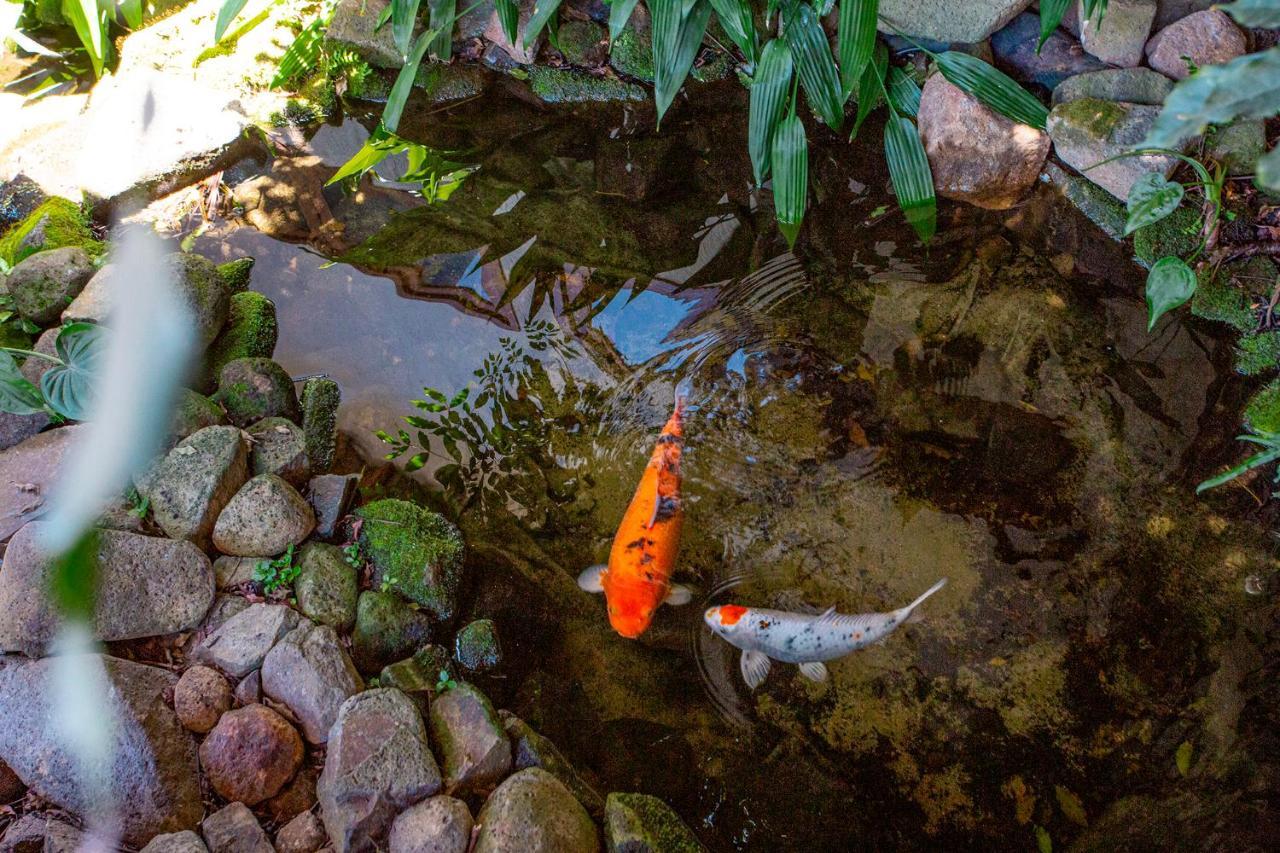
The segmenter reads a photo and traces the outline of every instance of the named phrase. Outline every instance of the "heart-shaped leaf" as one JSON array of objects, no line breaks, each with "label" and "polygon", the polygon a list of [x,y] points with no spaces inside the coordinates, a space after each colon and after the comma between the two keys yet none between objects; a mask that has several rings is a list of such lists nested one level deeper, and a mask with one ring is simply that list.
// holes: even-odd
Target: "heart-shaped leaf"
[{"label": "heart-shaped leaf", "polygon": [[1160,258],[1152,267],[1149,272],[1146,285],[1146,299],[1149,311],[1149,319],[1148,330],[1153,329],[1156,322],[1163,314],[1185,303],[1194,295],[1197,285],[1196,275],[1183,260],[1175,256]]},{"label": "heart-shaped leaf", "polygon": [[1259,186],[1272,191],[1280,192],[1280,144],[1258,160],[1255,169],[1255,181]]},{"label": "heart-shaped leaf", "polygon": [[84,420],[91,409],[99,368],[100,357],[105,350],[103,339],[106,333],[104,327],[89,323],[76,323],[63,327],[55,343],[56,353],[63,363],[46,370],[41,379],[41,389],[51,408],[70,420]]},{"label": "heart-shaped leaf", "polygon": [[1140,228],[1158,221],[1169,215],[1177,208],[1184,196],[1184,188],[1180,183],[1166,179],[1163,175],[1157,172],[1150,172],[1145,174],[1133,184],[1127,198],[1128,217],[1124,233],[1128,235]]},{"label": "heart-shaped leaf", "polygon": [[765,44],[750,90],[748,126],[748,146],[757,187],[762,184],[770,171],[770,160],[773,135],[784,110],[793,72],[793,64],[791,54],[786,42],[780,39],[774,39]]},{"label": "heart-shaped leaf", "polygon": [[1177,83],[1165,100],[1161,111],[1140,147],[1173,148],[1202,133],[1209,124],[1225,124],[1239,117],[1268,118],[1280,111],[1280,46],[1238,57],[1226,63],[1205,66],[1195,74]]},{"label": "heart-shaped leaf", "polygon": [[23,376],[13,356],[9,352],[0,351],[0,411],[21,415],[28,415],[45,411],[44,399],[35,385]]}]

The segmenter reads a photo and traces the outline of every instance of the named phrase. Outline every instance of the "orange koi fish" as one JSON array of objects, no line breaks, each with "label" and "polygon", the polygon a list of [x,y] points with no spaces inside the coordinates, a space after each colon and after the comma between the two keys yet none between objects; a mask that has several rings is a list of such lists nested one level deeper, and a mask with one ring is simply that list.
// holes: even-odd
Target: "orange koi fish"
[{"label": "orange koi fish", "polygon": [[674,410],[658,438],[640,482],[617,530],[607,565],[591,566],[578,577],[578,584],[586,591],[605,594],[610,624],[621,636],[632,639],[639,637],[649,626],[655,610],[662,603],[675,605],[688,603],[693,595],[688,588],[671,583],[683,520],[680,467],[683,440],[682,425],[683,402],[678,395]]}]

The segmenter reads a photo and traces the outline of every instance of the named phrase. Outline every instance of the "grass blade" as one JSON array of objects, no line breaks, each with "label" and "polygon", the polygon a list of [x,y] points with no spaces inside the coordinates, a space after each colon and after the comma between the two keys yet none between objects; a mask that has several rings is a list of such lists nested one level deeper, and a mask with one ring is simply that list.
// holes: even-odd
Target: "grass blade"
[{"label": "grass blade", "polygon": [[708,0],[648,0],[653,22],[653,44],[655,75],[655,97],[658,125],[673,101],[688,74],[706,31],[712,9]]},{"label": "grass blade", "polygon": [[[636,7],[638,0],[613,0],[610,10],[608,24],[610,45],[614,42],[622,32]],[[515,0],[509,0],[513,5]]]},{"label": "grass blade", "polygon": [[879,81],[886,78],[888,66],[888,50],[883,41],[877,40],[871,61],[867,65],[859,80],[857,92],[857,111],[850,141],[855,139],[863,123],[873,110],[883,102],[884,92]]},{"label": "grass blade", "polygon": [[749,150],[757,186],[761,185],[769,173],[773,134],[784,110],[793,72],[793,62],[787,43],[780,39],[773,39],[764,45],[750,90],[749,122],[748,133]]},{"label": "grass blade", "polygon": [[523,41],[524,46],[527,50],[534,44],[538,35],[557,12],[563,0],[536,0],[531,18],[526,25]]},{"label": "grass blade", "polygon": [[878,4],[879,0],[841,0],[837,33],[837,44],[842,90],[846,98],[853,92],[872,58],[876,40]]},{"label": "grass blade", "polygon": [[1045,129],[1048,111],[1041,102],[1006,75],[976,57],[954,51],[947,51],[937,56],[938,68],[947,80],[1001,114],[1015,121],[1041,130]]},{"label": "grass blade", "polygon": [[824,32],[812,8],[801,4],[786,23],[785,37],[791,50],[797,73],[809,102],[825,123],[834,130],[838,130],[843,121],[843,108],[844,98],[837,70]]},{"label": "grass blade", "polygon": [[142,0],[119,0],[118,7],[122,18],[129,29],[138,29],[143,24],[143,4]]},{"label": "grass blade", "polygon": [[391,0],[391,23],[394,43],[399,54],[404,58],[409,52],[412,39],[412,35],[420,4],[420,0]]},{"label": "grass blade", "polygon": [[519,9],[516,0],[495,0],[495,7],[503,32],[509,43],[513,45],[517,44],[517,36],[519,20]]},{"label": "grass blade", "polygon": [[928,243],[936,231],[936,202],[931,171],[924,148],[914,124],[907,118],[899,115],[892,110],[886,123],[884,141],[886,160],[899,205],[909,223],[923,242]]},{"label": "grass blade", "polygon": [[917,115],[922,93],[917,83],[899,67],[893,66],[888,69],[886,90],[890,102],[896,112],[912,117]]},{"label": "grass blade", "polygon": [[1071,0],[1041,0],[1039,7],[1040,27],[1040,34],[1037,46],[1037,54],[1052,34],[1060,25],[1064,16],[1072,4]]},{"label": "grass blade", "polygon": [[440,33],[430,46],[430,53],[442,62],[450,59],[451,55],[453,22],[456,18],[456,0],[428,0],[430,27]]},{"label": "grass blade", "polygon": [[[247,4],[247,0],[226,0],[219,10],[215,23],[215,42],[220,42],[224,36],[231,23]],[[83,4],[85,0],[78,0]]]},{"label": "grass blade", "polygon": [[1249,457],[1242,463],[1218,475],[1205,480],[1196,487],[1196,494],[1200,494],[1209,489],[1222,485],[1251,470],[1280,459],[1280,448],[1261,452]]},{"label": "grass blade", "polygon": [[426,30],[419,36],[404,64],[400,70],[389,94],[382,118],[382,126],[389,132],[395,132],[411,91],[417,70],[431,43],[438,34],[433,30]]},{"label": "grass blade", "polygon": [[775,215],[779,228],[787,239],[789,247],[793,247],[802,223],[806,205],[808,170],[807,142],[803,123],[793,111],[779,121],[773,135],[771,157],[774,175],[773,188]]},{"label": "grass blade", "polygon": [[[111,47],[96,0],[68,0],[63,5],[63,11],[73,27],[90,58],[95,77],[101,77]],[[218,20],[221,24],[223,14],[230,6],[235,5],[235,11],[231,12],[232,17],[243,7],[247,0],[229,0],[220,12]],[[220,39],[222,30],[217,32]]]},{"label": "grass blade", "polygon": [[741,51],[749,63],[755,63],[758,57],[758,38],[754,23],[750,4],[744,0],[710,0],[712,6],[722,27],[734,43]]}]

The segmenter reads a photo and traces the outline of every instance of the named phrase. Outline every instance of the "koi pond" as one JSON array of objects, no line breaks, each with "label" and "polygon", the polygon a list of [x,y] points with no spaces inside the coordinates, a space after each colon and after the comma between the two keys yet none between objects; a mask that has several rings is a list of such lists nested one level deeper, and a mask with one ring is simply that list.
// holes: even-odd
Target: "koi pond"
[{"label": "koi pond", "polygon": [[[364,142],[378,112],[350,116],[222,175],[245,209],[191,235],[193,248],[218,260],[255,256],[254,286],[277,303],[281,333],[276,356],[294,376],[325,372],[342,386],[344,432],[368,460],[392,451],[468,538],[472,614],[496,620],[506,663],[482,686],[554,742],[601,789],[651,792],[670,802],[712,851],[1113,848],[1167,837],[1172,850],[1228,838],[1237,849],[1262,849],[1275,834],[1276,726],[1276,627],[1267,615],[1277,567],[1270,515],[1241,487],[1195,496],[1194,484],[1234,458],[1233,434],[1250,387],[1231,372],[1231,339],[1181,311],[1147,331],[1139,268],[1047,184],[1026,204],[1000,214],[944,203],[936,240],[922,247],[892,200],[876,130],[855,144],[815,130],[809,164],[817,196],[794,252],[776,230],[768,193],[752,193],[741,87],[729,84],[676,104],[656,132],[651,102],[540,109],[499,91],[450,107],[412,103],[398,132],[424,148],[392,156],[359,183],[324,183]],[[684,531],[675,579],[697,589],[690,605],[664,608],[639,642],[612,632],[601,599],[577,588],[579,571],[603,560],[679,385],[688,392],[683,463]],[[705,629],[704,609],[729,601],[795,611],[857,613],[900,608],[944,576],[950,583],[882,643],[829,663],[830,679],[816,684],[779,662],[754,693],[742,683],[737,651]]]}]

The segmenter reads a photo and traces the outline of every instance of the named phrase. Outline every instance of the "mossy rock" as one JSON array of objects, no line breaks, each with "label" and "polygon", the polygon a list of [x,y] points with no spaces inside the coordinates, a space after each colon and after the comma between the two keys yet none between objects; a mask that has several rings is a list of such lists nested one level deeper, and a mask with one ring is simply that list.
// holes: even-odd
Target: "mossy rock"
[{"label": "mossy rock", "polygon": [[255,261],[253,257],[245,257],[221,264],[216,267],[216,271],[222,282],[227,293],[233,296],[244,292],[248,290]]},{"label": "mossy rock", "polygon": [[370,590],[361,594],[358,599],[352,639],[352,659],[361,673],[368,675],[377,673],[389,664],[407,657],[430,640],[431,623],[427,615],[415,609],[395,593]]},{"label": "mossy rock", "polygon": [[668,805],[656,797],[637,793],[612,793],[607,796],[605,807],[605,830],[606,846],[609,853],[702,853],[706,850],[688,827]]},{"label": "mossy rock", "polygon": [[1280,379],[1276,379],[1256,393],[1247,406],[1244,413],[1244,423],[1256,432],[1280,433]]},{"label": "mossy rock", "polygon": [[355,622],[359,590],[356,570],[346,563],[341,548],[325,543],[311,542],[302,547],[298,560],[299,573],[294,585],[298,609],[314,622],[331,626],[340,631],[348,631]]},{"label": "mossy rock", "polygon": [[313,377],[304,383],[301,396],[301,416],[307,454],[313,473],[324,473],[332,467],[337,451],[338,423],[338,411],[341,400],[341,392],[337,383],[326,377]]},{"label": "mossy rock", "polygon": [[282,478],[298,489],[305,489],[311,475],[302,429],[290,420],[280,417],[268,417],[254,423],[244,429],[251,440],[250,475],[273,474]]},{"label": "mossy rock", "polygon": [[20,318],[15,315],[7,320],[0,324],[0,347],[10,347],[29,350],[34,346],[35,337],[23,328],[23,324]]},{"label": "mossy rock", "polygon": [[560,25],[557,35],[558,48],[565,61],[573,66],[593,67],[599,65],[605,54],[606,33],[603,27],[590,21],[576,20],[569,20]]},{"label": "mossy rock", "polygon": [[430,700],[434,694],[437,675],[424,669],[411,657],[388,665],[382,669],[377,678],[378,686],[384,688],[395,688],[406,694],[414,702],[425,717],[429,711]]},{"label": "mossy rock", "polygon": [[459,530],[442,516],[407,501],[388,499],[371,502],[354,513],[363,519],[359,538],[362,552],[374,567],[374,584],[387,586],[426,609],[437,620],[447,623],[456,615],[462,576],[464,544]]},{"label": "mossy rock", "polygon": [[1260,290],[1255,284],[1275,279],[1275,268],[1269,259],[1256,257],[1247,261],[1230,264],[1216,270],[1207,266],[1198,274],[1198,285],[1191,302],[1191,310],[1194,315],[1205,319],[1226,323],[1242,332],[1251,332],[1257,328],[1258,318],[1252,306],[1251,290]]},{"label": "mossy rock", "polygon": [[484,91],[486,79],[483,71],[473,66],[449,65],[433,62],[426,62],[419,66],[414,81],[414,86],[421,89],[430,103],[446,103],[476,97]]},{"label": "mossy rock", "polygon": [[644,26],[637,27],[635,15],[613,43],[610,52],[610,64],[619,74],[649,83],[655,82],[655,73],[651,32],[646,17]]},{"label": "mossy rock", "polygon": [[455,659],[468,673],[477,673],[489,671],[499,666],[502,660],[502,652],[496,625],[491,619],[480,619],[470,623],[458,631],[455,637]]},{"label": "mossy rock", "polygon": [[267,417],[284,417],[297,423],[299,418],[298,400],[291,379],[280,365],[268,358],[240,358],[227,363],[219,374],[218,389],[213,398],[223,406],[231,423],[242,427]]},{"label": "mossy rock", "polygon": [[14,266],[4,283],[11,296],[14,306],[20,315],[38,326],[45,327],[56,324],[66,308],[83,289],[95,271],[92,259],[83,248],[75,246],[47,249],[31,254]]},{"label": "mossy rock", "polygon": [[208,426],[221,425],[226,423],[225,414],[217,404],[207,397],[189,389],[181,389],[170,429],[171,437],[183,439]]},{"label": "mossy rock", "polygon": [[1264,374],[1280,368],[1280,331],[1270,330],[1240,337],[1235,349],[1236,359],[1235,368],[1238,373],[1249,376]]},{"label": "mossy rock", "polygon": [[178,283],[182,295],[192,313],[201,349],[205,349],[214,342],[228,319],[229,303],[229,294],[214,264],[206,258],[192,253],[179,252],[168,255],[165,259],[165,263]]},{"label": "mossy rock", "polygon": [[80,207],[66,199],[55,197],[45,201],[21,222],[0,238],[0,258],[12,266],[25,257],[38,251],[73,246],[83,248],[92,258],[101,255],[105,249],[104,244],[94,238],[87,219]]},{"label": "mossy rock", "polygon": [[236,292],[230,297],[227,322],[218,336],[209,347],[205,357],[206,371],[204,382],[206,388],[212,387],[224,367],[231,361],[242,358],[269,358],[273,355],[278,337],[278,322],[274,303],[262,294],[251,291]]},{"label": "mossy rock", "polygon": [[1266,151],[1266,134],[1262,120],[1253,118],[1240,118],[1226,125],[1212,128],[1205,136],[1205,153],[1221,164],[1230,176],[1240,176],[1250,174],[1254,171],[1258,160]]},{"label": "mossy rock", "polygon": [[626,101],[643,101],[647,96],[641,87],[615,78],[594,76],[588,73],[571,69],[535,66],[530,69],[530,87],[534,94],[546,104],[607,102]]},{"label": "mossy rock", "polygon": [[1180,207],[1164,219],[1138,229],[1133,235],[1135,255],[1144,266],[1149,267],[1163,257],[1172,256],[1184,257],[1194,251],[1199,244],[1201,221],[1199,213],[1190,207]]},{"label": "mossy rock", "polygon": [[704,54],[705,62],[692,68],[690,74],[693,79],[702,83],[709,83],[727,79],[733,75],[736,62],[728,53],[716,50],[708,51],[710,56]]}]

